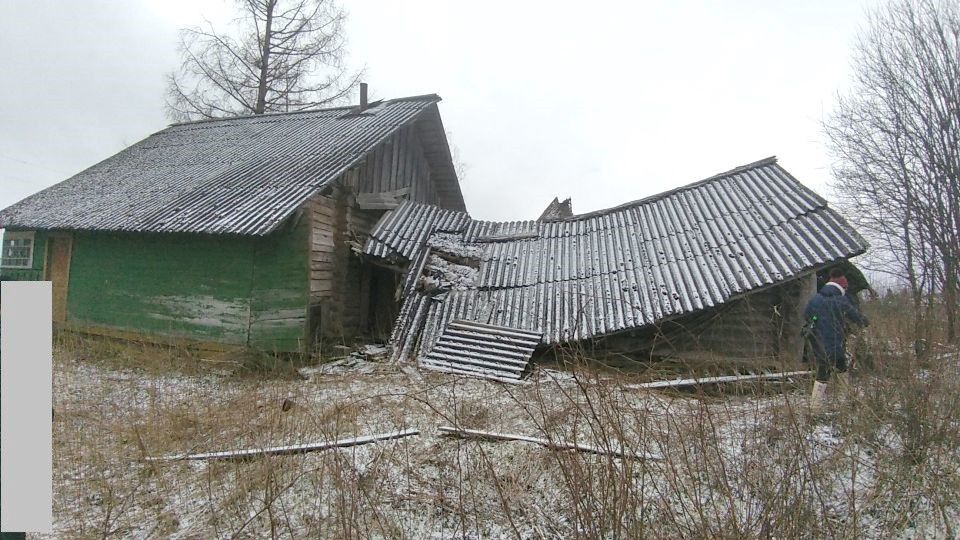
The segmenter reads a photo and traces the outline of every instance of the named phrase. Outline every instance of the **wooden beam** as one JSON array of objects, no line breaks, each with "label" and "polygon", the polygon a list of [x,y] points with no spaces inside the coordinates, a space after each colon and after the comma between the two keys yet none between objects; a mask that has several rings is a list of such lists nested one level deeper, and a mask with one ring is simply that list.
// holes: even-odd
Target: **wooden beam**
[{"label": "wooden beam", "polygon": [[408,197],[410,193],[410,187],[405,187],[391,191],[383,191],[372,193],[358,193],[356,197],[357,206],[361,209],[366,210],[383,210],[396,208],[402,202],[404,197]]},{"label": "wooden beam", "polygon": [[282,455],[299,454],[336,448],[356,446],[386,440],[397,439],[420,434],[418,429],[409,429],[401,431],[321,442],[262,448],[257,448],[193,454],[182,454],[154,457],[147,457],[146,461],[156,462],[161,461],[203,460],[224,459],[248,459],[270,455]]},{"label": "wooden beam", "polygon": [[645,383],[623,385],[625,389],[652,389],[675,388],[735,382],[740,382],[784,379],[792,377],[806,376],[812,374],[812,371],[793,371],[791,372],[722,376],[712,377],[679,379],[656,381]]},{"label": "wooden beam", "polygon": [[358,198],[357,205],[361,210],[391,210],[398,207],[403,202],[395,199],[378,199],[366,198],[362,199]]},{"label": "wooden beam", "polygon": [[644,460],[663,460],[661,456],[650,454],[638,454],[616,450],[607,450],[592,446],[584,445],[563,441],[554,441],[521,435],[491,432],[458,428],[449,426],[439,426],[438,429],[442,435],[462,438],[495,441],[518,441],[538,444],[553,450],[572,450],[600,455],[608,455],[616,457]]}]

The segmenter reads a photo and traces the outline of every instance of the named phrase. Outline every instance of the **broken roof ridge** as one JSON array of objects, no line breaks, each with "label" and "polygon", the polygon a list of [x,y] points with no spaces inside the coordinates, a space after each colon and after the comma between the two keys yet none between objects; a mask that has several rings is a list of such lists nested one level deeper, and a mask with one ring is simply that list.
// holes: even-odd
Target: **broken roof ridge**
[{"label": "broken roof ridge", "polygon": [[[302,109],[294,111],[272,112],[267,112],[260,114],[249,114],[184,121],[169,124],[167,128],[213,123],[224,121],[273,118],[283,116],[314,113],[352,110],[358,108],[356,104],[340,106]],[[437,93],[424,94],[387,99],[381,99],[369,103],[367,110],[378,106],[401,102],[411,101],[432,100],[437,103],[443,100]]]},{"label": "broken roof ridge", "polygon": [[[462,214],[470,221],[478,224],[497,225],[513,224],[518,225],[528,225],[540,222],[547,223],[568,223],[590,219],[635,207],[652,203],[665,199],[678,193],[698,189],[713,182],[745,172],[775,165],[780,175],[795,183],[797,188],[814,201],[815,207],[802,213],[807,214],[827,206],[827,202],[818,194],[803,184],[778,164],[776,156],[770,156],[753,162],[735,167],[727,171],[665,191],[618,205],[564,218],[551,219],[544,221],[542,216],[536,219],[526,220],[493,220],[477,219],[465,211],[445,210]],[[401,207],[408,205],[439,208],[433,204],[409,200],[402,203]],[[456,232],[465,233],[469,225],[463,224],[461,230],[436,230],[430,232]],[[559,197],[554,197],[551,205],[555,202],[559,202]],[[564,202],[572,199],[567,197]]]},{"label": "broken roof ridge", "polygon": [[[681,186],[618,205],[581,214],[574,215],[568,218],[557,220],[559,222],[567,222],[590,218],[633,207],[658,201],[681,192],[698,188],[709,183],[741,173],[746,171],[777,164],[776,156],[769,157],[736,167],[725,172],[715,174],[707,178]],[[791,174],[790,178],[799,183]]]}]

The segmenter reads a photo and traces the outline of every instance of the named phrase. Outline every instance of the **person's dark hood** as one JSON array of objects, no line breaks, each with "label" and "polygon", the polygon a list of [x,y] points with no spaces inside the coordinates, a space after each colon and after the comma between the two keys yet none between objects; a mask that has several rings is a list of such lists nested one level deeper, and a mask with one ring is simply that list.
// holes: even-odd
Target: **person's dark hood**
[{"label": "person's dark hood", "polygon": [[828,282],[820,289],[819,294],[827,297],[838,296],[844,295],[841,288]]},{"label": "person's dark hood", "polygon": [[833,265],[825,267],[817,272],[817,285],[818,289],[830,280],[829,274],[832,270],[837,269],[841,270],[848,281],[848,286],[845,294],[853,300],[861,291],[866,290],[870,292],[871,296],[877,295],[860,269],[848,260],[842,260]]}]

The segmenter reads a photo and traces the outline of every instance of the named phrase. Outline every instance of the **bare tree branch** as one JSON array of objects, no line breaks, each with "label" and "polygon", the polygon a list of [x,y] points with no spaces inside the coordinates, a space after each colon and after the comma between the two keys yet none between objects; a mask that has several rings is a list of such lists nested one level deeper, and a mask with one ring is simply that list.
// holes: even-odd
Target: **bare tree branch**
[{"label": "bare tree branch", "polygon": [[344,101],[356,87],[364,71],[352,71],[345,66],[346,40],[344,33],[345,11],[332,0],[239,0],[239,17],[230,31],[221,31],[211,26],[182,29],[180,37],[180,47],[183,60],[180,69],[168,76],[167,105],[168,117],[178,121],[280,111],[296,111]]},{"label": "bare tree branch", "polygon": [[935,302],[941,302],[946,310],[949,340],[958,340],[960,262],[960,7],[954,0],[895,0],[870,15],[869,24],[856,45],[854,61],[854,85],[849,97],[841,98],[836,110],[824,126],[836,162],[834,187],[848,216],[873,240],[881,245],[879,266],[894,270],[913,290],[918,334],[923,329],[923,312]]}]

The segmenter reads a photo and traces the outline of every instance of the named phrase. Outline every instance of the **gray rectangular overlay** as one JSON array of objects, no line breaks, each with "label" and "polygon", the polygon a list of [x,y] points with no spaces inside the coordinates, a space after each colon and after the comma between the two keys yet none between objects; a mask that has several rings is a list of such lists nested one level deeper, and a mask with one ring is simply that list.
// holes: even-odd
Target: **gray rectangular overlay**
[{"label": "gray rectangular overlay", "polygon": [[0,530],[9,531],[52,532],[52,290],[50,282],[0,282],[0,417]]}]

